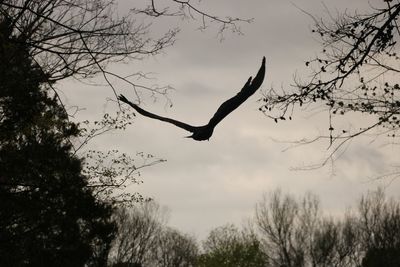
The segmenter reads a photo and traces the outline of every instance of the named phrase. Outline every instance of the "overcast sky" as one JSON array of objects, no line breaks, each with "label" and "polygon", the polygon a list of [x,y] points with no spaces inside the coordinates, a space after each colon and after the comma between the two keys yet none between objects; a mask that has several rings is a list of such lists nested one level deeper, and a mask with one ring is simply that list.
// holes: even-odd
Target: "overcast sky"
[{"label": "overcast sky", "polygon": [[[300,196],[309,190],[318,195],[327,214],[339,214],[352,204],[364,193],[381,185],[387,185],[389,181],[368,181],[388,170],[398,159],[397,147],[380,145],[386,141],[371,143],[367,137],[351,143],[345,154],[336,161],[334,165],[311,171],[294,171],[293,168],[308,165],[326,158],[328,143],[313,144],[283,151],[289,145],[281,141],[294,141],[304,138],[311,138],[328,129],[327,114],[297,111],[292,120],[276,124],[258,111],[261,93],[258,92],[218,125],[210,141],[198,142],[183,137],[189,134],[177,127],[137,115],[132,126],[123,132],[115,132],[99,138],[91,145],[98,149],[116,149],[133,155],[141,151],[152,154],[168,161],[142,170],[143,184],[132,188],[168,207],[170,211],[170,225],[203,239],[210,229],[228,223],[240,224],[253,215],[256,202],[261,200],[262,194],[280,188],[284,191]],[[206,124],[220,104],[238,92],[249,77],[256,74],[264,55],[267,60],[266,78],[261,90],[267,91],[271,87],[289,87],[293,82],[293,75],[306,73],[304,63],[322,50],[311,31],[312,20],[297,8],[293,4],[319,17],[326,16],[324,3],[318,0],[255,0],[251,1],[227,0],[223,1],[201,1],[201,7],[213,14],[255,19],[253,23],[241,25],[244,35],[240,36],[226,32],[224,41],[220,42],[213,27],[204,32],[198,31],[199,22],[171,20],[171,27],[180,26],[182,30],[174,46],[166,49],[164,54],[142,61],[115,67],[122,72],[152,71],[156,80],[148,83],[170,84],[176,89],[169,94],[174,106],[169,109],[162,98],[155,102],[145,98],[141,104],[143,108],[196,125]],[[110,88],[92,87],[72,82],[63,83],[66,103],[86,108],[79,115],[79,119],[98,119],[104,111],[111,112],[116,110],[116,105],[106,103],[106,98],[114,97]],[[368,10],[368,5],[366,0],[338,0],[325,3],[334,15],[338,11]],[[397,198],[400,187],[400,181],[395,181],[387,187],[387,193]],[[134,99],[133,91],[122,87],[117,89],[129,98]],[[121,2],[121,8],[129,7],[137,1]],[[155,29],[161,32],[164,28],[156,24]],[[369,119],[360,116],[357,121]],[[376,0],[369,3],[381,3]]]}]

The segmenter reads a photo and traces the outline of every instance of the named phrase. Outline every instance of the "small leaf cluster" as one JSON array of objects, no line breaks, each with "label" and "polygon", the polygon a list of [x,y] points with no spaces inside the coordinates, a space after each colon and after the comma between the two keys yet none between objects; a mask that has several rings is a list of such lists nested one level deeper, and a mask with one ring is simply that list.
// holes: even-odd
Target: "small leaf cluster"
[{"label": "small leaf cluster", "polygon": [[133,204],[135,202],[141,202],[146,199],[139,193],[129,190],[131,186],[140,184],[142,183],[140,169],[159,163],[164,162],[165,160],[157,158],[150,154],[146,154],[142,152],[138,152],[134,158],[123,152],[114,149],[106,152],[94,150],[88,150],[84,156],[85,160],[83,168],[83,172],[89,179],[89,187],[93,189],[96,195],[102,199],[115,203]]}]

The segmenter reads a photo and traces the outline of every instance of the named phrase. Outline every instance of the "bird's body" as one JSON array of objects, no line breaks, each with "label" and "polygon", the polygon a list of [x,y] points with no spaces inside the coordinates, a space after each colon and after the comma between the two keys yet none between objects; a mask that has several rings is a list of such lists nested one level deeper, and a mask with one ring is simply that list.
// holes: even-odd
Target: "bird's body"
[{"label": "bird's body", "polygon": [[189,138],[191,138],[197,141],[200,141],[209,140],[213,133],[214,127],[210,127],[209,125],[203,125],[205,126],[201,126],[195,127],[194,131],[191,133],[194,133],[190,136],[186,136]]},{"label": "bird's body", "polygon": [[264,57],[260,68],[257,74],[252,81],[252,77],[250,77],[240,92],[233,97],[224,102],[218,109],[214,115],[206,125],[200,126],[193,126],[173,119],[160,116],[149,112],[141,108],[135,104],[129,101],[126,97],[121,94],[118,98],[119,100],[128,104],[138,112],[144,116],[170,123],[176,126],[186,130],[192,133],[192,135],[188,137],[193,139],[199,141],[209,140],[213,133],[213,131],[217,124],[225,118],[229,114],[247,100],[250,96],[254,94],[256,90],[260,87],[264,79],[265,73],[265,57]]}]

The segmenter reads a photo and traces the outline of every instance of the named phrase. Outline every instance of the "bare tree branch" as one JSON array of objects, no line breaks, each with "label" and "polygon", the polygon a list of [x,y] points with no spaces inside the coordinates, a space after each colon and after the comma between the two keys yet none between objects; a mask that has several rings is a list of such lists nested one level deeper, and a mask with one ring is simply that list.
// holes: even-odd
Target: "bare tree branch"
[{"label": "bare tree branch", "polygon": [[[262,99],[264,103],[260,110],[268,116],[278,122],[287,118],[292,119],[295,105],[305,109],[319,104],[322,111],[327,111],[329,123],[329,135],[320,137],[329,141],[329,157],[320,164],[325,165],[342,146],[350,140],[365,134],[373,129],[377,131],[377,135],[385,135],[393,138],[398,137],[397,133],[400,128],[400,88],[397,78],[399,71],[398,65],[400,58],[398,54],[398,42],[400,38],[398,23],[400,11],[400,3],[396,1],[382,1],[380,7],[372,8],[370,13],[361,15],[356,12],[351,15],[345,13],[336,17],[330,15],[331,21],[319,19],[305,11],[304,12],[311,17],[315,24],[313,32],[320,37],[322,48],[322,54],[304,64],[312,71],[309,79],[305,81],[295,78],[295,84],[291,90],[279,91],[272,89]],[[352,127],[352,130],[336,128],[334,118],[351,113],[362,113],[372,118],[370,125],[359,127]]]}]

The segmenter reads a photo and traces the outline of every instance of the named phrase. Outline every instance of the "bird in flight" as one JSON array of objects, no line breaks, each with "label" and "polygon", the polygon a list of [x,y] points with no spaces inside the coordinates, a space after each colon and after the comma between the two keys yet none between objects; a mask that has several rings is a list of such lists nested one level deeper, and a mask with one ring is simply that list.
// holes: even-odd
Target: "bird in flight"
[{"label": "bird in flight", "polygon": [[225,117],[237,108],[244,102],[252,95],[253,95],[263,82],[265,75],[265,62],[266,60],[264,56],[262,62],[260,69],[253,80],[252,77],[249,78],[242,89],[236,95],[222,103],[216,112],[207,124],[202,126],[193,126],[180,121],[175,120],[170,118],[160,116],[147,111],[141,108],[127,99],[122,93],[118,98],[121,101],[129,105],[142,115],[151,118],[170,123],[174,125],[192,133],[192,135],[186,137],[199,141],[209,140],[213,133],[213,131],[217,124],[222,121]]}]

